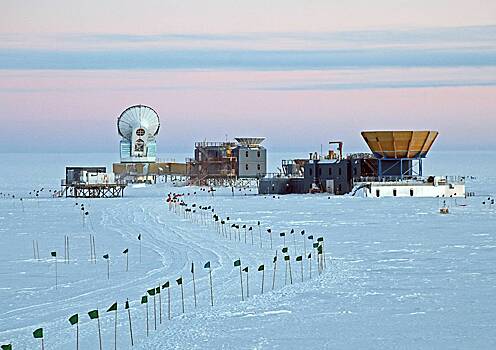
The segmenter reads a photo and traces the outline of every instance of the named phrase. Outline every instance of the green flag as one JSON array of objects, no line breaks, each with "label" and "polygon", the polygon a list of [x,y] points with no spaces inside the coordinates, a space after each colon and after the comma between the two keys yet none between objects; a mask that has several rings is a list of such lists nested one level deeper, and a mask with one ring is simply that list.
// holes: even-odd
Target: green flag
[{"label": "green flag", "polygon": [[283,253],[287,253],[288,252],[288,248],[287,247],[283,247],[282,250]]},{"label": "green flag", "polygon": [[160,286],[159,286],[155,288],[156,294],[160,294],[161,293],[161,289]]},{"label": "green flag", "polygon": [[112,304],[107,311],[107,312],[116,311],[117,309],[117,302],[116,302]]},{"label": "green flag", "polygon": [[271,233],[271,229],[267,229],[267,232],[270,233]]},{"label": "green flag", "polygon": [[145,294],[145,296],[142,296],[141,300],[141,304],[146,304],[148,302],[148,298]]},{"label": "green flag", "polygon": [[239,258],[238,260],[234,261],[234,267],[237,267],[241,265],[241,262]]},{"label": "green flag", "polygon": [[33,337],[37,339],[43,338],[43,328],[40,328],[36,329],[33,333]]},{"label": "green flag", "polygon": [[2,345],[1,348],[3,350],[12,350],[12,345],[10,344],[4,344],[6,345]]},{"label": "green flag", "polygon": [[125,303],[125,308],[126,310],[130,308],[129,302],[127,299]]},{"label": "green flag", "polygon": [[127,254],[128,252],[128,248],[126,248],[123,252],[123,254]]},{"label": "green flag", "polygon": [[210,268],[211,266],[210,262],[209,260],[206,264],[205,262],[204,268]]},{"label": "green flag", "polygon": [[290,233],[293,234],[294,234],[294,229],[291,229]]},{"label": "green flag", "polygon": [[319,237],[318,239],[317,237],[317,242],[322,242],[324,240],[323,237]]},{"label": "green flag", "polygon": [[319,244],[315,242],[314,244],[313,242],[313,248],[317,248],[319,245]]},{"label": "green flag", "polygon": [[285,236],[285,232],[281,232],[280,235],[280,237],[284,237]]},{"label": "green flag", "polygon": [[191,268],[191,273],[194,274],[194,264],[192,261]]},{"label": "green flag", "polygon": [[97,310],[93,310],[89,312],[88,313],[88,314],[90,318],[91,319],[95,319],[99,318],[98,310],[96,309]]},{"label": "green flag", "polygon": [[245,267],[242,271],[249,273],[248,272],[248,267],[249,266]]},{"label": "green flag", "polygon": [[250,226],[248,230],[248,231],[252,231],[252,227]]},{"label": "green flag", "polygon": [[69,319],[70,324],[73,325],[77,323],[78,323],[78,314],[74,314],[76,315],[71,316]]},{"label": "green flag", "polygon": [[156,292],[155,288],[151,288],[153,289],[149,289],[147,292],[150,296],[154,296],[156,293]]},{"label": "green flag", "polygon": [[300,232],[302,236],[303,235],[305,234],[305,230],[303,230]]},{"label": "green flag", "polygon": [[291,256],[288,255],[284,256],[284,260],[287,261],[291,260],[290,259],[290,257]]},{"label": "green flag", "polygon": [[296,259],[296,261],[302,261],[302,256],[297,256]]},{"label": "green flag", "polygon": [[274,256],[273,261],[273,263],[276,263],[277,261],[277,256]]},{"label": "green flag", "polygon": [[170,284],[168,280],[167,282],[166,282],[162,285],[162,289],[164,289],[169,288]]},{"label": "green flag", "polygon": [[313,240],[314,236],[313,238],[313,235],[309,235],[307,238],[310,240]]},{"label": "green flag", "polygon": [[320,244],[318,247],[318,254],[323,254],[322,246]]},{"label": "green flag", "polygon": [[308,255],[308,259],[311,259],[312,258],[312,254],[310,252]]},{"label": "green flag", "polygon": [[176,281],[176,282],[178,285],[182,285],[183,282],[182,277],[180,279],[179,277]]},{"label": "green flag", "polygon": [[109,254],[106,254],[104,255],[103,256],[104,259],[109,259]]},{"label": "green flag", "polygon": [[141,234],[139,234],[137,238],[139,240],[141,240]]},{"label": "green flag", "polygon": [[54,257],[56,257],[57,256],[56,251],[52,251],[54,252],[51,252],[51,256]]},{"label": "green flag", "polygon": [[263,271],[264,269],[264,265],[263,264],[258,267],[258,271]]}]

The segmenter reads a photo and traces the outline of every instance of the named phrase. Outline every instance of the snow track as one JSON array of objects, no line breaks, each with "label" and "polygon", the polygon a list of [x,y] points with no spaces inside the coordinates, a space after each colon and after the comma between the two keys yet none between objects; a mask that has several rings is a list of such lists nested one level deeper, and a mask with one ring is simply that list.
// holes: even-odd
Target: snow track
[{"label": "snow track", "polygon": [[[4,253],[0,258],[0,342],[13,342],[16,349],[35,349],[39,345],[32,335],[34,328],[45,327],[46,349],[75,349],[75,330],[66,319],[74,313],[80,313],[81,349],[98,349],[96,322],[88,320],[87,312],[99,307],[104,349],[113,348],[113,314],[104,312],[115,301],[119,302],[118,349],[130,348],[127,315],[122,308],[125,299],[130,298],[136,349],[166,349],[371,348],[422,348],[463,347],[491,348],[495,346],[496,323],[494,319],[495,306],[496,210],[481,207],[475,197],[463,208],[453,207],[449,216],[439,216],[437,199],[369,199],[312,195],[292,195],[275,198],[218,192],[214,198],[195,188],[182,189],[197,194],[183,197],[188,204],[211,205],[222,218],[230,216],[229,223],[246,224],[255,228],[254,246],[249,235],[245,245],[243,229],[240,242],[221,236],[213,224],[202,225],[169,210],[164,194],[179,189],[162,185],[128,190],[125,199],[82,200],[90,214],[83,229],[80,211],[72,199],[26,200],[24,212],[8,200],[0,200],[0,243]],[[304,282],[301,282],[300,266],[293,257],[302,254],[304,247],[300,229],[315,237],[323,236],[328,257],[326,271],[319,277],[314,260],[312,281],[308,277],[308,261],[304,260]],[[144,305],[139,304],[140,296],[166,281],[171,282],[172,320],[167,319],[167,292],[162,290],[162,323],[154,330],[153,297],[149,297],[150,335],[146,338]],[[232,262],[239,258],[250,270],[250,297],[241,303],[239,272]],[[286,245],[292,258],[293,285],[285,285],[285,268],[281,252],[283,241],[279,232],[286,232]],[[202,264],[212,262],[215,307],[211,307],[208,274]],[[69,264],[63,264],[63,236],[70,235],[71,259]],[[89,234],[95,235],[97,263],[89,261]],[[272,292],[272,259],[277,248],[279,260],[275,288]],[[198,307],[194,307],[190,263],[194,261]],[[49,252],[54,250],[58,252],[59,286],[55,289],[55,266]],[[184,278],[185,314],[181,314],[181,295],[175,279]],[[33,260],[32,239],[39,240],[41,261]],[[261,272],[255,271],[260,264],[265,264],[265,294],[261,295]],[[106,264],[101,256],[110,254],[110,281],[106,275]],[[125,256],[121,253],[127,247],[129,251],[129,272],[125,272]],[[263,249],[259,247],[258,219],[261,223]],[[139,263],[139,233],[142,237],[142,264]],[[273,250],[270,246],[267,228],[272,228]],[[311,251],[311,242],[306,240],[307,253]],[[295,236],[288,233],[295,228]]]}]

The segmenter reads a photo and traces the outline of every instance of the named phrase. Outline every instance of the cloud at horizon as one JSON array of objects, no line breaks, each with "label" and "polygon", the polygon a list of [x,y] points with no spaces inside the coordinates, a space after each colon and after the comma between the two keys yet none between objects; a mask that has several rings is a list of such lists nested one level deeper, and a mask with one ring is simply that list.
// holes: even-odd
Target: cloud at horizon
[{"label": "cloud at horizon", "polygon": [[[368,30],[204,33],[83,33],[74,31],[63,33],[24,33],[0,32],[0,118],[7,133],[27,140],[19,145],[0,140],[2,152],[56,150],[117,151],[118,137],[115,131],[115,119],[129,105],[141,103],[150,105],[158,111],[164,123],[159,139],[159,153],[169,150],[184,152],[191,148],[196,140],[255,135],[267,137],[266,145],[274,149],[312,151],[330,138],[342,138],[350,149],[365,150],[359,132],[365,129],[436,129],[442,133],[438,143],[440,149],[460,149],[479,140],[479,147],[489,149],[496,146],[490,130],[496,130],[496,104],[493,97],[496,93],[496,25],[467,25],[454,27],[398,28],[383,30]],[[467,133],[477,137],[466,138]]]}]

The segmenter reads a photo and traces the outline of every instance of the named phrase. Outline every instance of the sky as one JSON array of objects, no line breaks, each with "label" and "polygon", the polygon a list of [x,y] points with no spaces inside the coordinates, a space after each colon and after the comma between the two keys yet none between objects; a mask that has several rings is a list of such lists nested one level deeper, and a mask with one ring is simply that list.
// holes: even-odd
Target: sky
[{"label": "sky", "polygon": [[250,1],[225,0],[211,1],[171,0],[141,1],[117,0],[76,2],[52,0],[3,0],[0,21],[0,119],[5,137],[0,140],[0,152],[118,152],[117,118],[129,105],[146,104],[158,111],[162,125],[158,140],[158,153],[191,152],[195,141],[213,141],[242,136],[265,136],[265,146],[276,151],[316,152],[330,140],[343,140],[347,151],[363,151],[367,149],[360,135],[363,130],[389,130],[432,129],[440,132],[434,150],[496,149],[496,0],[434,0],[426,1],[382,0],[372,1],[294,0]]}]

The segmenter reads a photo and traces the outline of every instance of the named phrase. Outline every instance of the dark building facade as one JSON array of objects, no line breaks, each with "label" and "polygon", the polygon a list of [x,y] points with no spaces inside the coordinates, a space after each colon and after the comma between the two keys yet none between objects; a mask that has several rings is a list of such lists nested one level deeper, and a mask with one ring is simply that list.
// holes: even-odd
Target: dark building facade
[{"label": "dark building facade", "polygon": [[319,192],[326,192],[331,194],[340,195],[346,194],[351,192],[355,181],[367,177],[377,177],[377,159],[373,158],[368,155],[362,155],[358,157],[352,155],[343,159],[309,159],[304,162],[302,177],[278,176],[262,179],[259,184],[259,194],[266,194],[312,193]]}]

